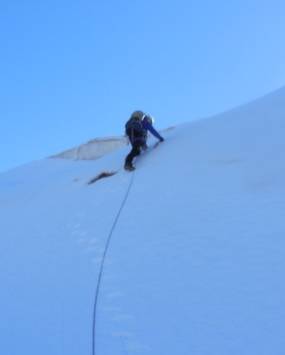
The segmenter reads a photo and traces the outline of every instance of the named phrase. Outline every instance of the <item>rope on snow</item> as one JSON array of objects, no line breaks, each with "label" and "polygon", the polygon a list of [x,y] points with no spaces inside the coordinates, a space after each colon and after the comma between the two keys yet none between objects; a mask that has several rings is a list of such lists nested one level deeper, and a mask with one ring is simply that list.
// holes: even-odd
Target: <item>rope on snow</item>
[{"label": "rope on snow", "polygon": [[110,230],[105,246],[100,266],[97,284],[95,292],[94,306],[93,310],[93,314],[92,337],[92,355],[96,355],[96,330],[97,312],[99,296],[101,283],[104,269],[105,263],[106,258],[113,234],[120,217],[126,203],[128,199],[134,180],[135,173],[132,173],[132,177],[131,178],[126,192],[120,207],[113,223]]}]

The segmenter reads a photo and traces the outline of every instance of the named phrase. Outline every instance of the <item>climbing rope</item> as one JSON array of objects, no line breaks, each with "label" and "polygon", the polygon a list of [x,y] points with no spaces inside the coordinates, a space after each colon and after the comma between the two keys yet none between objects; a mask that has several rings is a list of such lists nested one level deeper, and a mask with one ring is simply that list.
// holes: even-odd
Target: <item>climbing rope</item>
[{"label": "climbing rope", "polygon": [[105,246],[100,266],[97,284],[95,294],[93,313],[92,336],[92,355],[96,355],[96,336],[97,314],[98,302],[99,296],[101,283],[104,269],[105,263],[106,258],[113,234],[120,217],[121,214],[128,199],[134,180],[135,173],[132,173],[132,177],[131,178],[126,192],[120,207],[113,223],[110,230]]}]

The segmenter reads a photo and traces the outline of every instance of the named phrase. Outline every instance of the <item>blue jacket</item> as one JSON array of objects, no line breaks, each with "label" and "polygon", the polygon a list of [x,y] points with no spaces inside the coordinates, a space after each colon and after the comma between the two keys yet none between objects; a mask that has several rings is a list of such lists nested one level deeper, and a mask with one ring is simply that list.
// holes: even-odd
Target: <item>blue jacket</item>
[{"label": "blue jacket", "polygon": [[147,131],[151,132],[157,139],[162,140],[163,140],[162,136],[155,130],[152,124],[147,121],[147,119],[143,119],[142,124],[144,129]]}]

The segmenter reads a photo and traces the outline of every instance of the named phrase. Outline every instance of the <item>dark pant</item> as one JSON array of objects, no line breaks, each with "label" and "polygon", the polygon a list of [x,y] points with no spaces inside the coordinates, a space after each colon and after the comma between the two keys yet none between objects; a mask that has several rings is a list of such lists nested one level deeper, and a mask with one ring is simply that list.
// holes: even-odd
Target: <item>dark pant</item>
[{"label": "dark pant", "polygon": [[131,152],[127,155],[125,162],[126,165],[132,165],[132,162],[135,157],[141,154],[141,150],[145,144],[145,142],[139,141],[136,142],[130,144],[132,144],[132,148]]}]

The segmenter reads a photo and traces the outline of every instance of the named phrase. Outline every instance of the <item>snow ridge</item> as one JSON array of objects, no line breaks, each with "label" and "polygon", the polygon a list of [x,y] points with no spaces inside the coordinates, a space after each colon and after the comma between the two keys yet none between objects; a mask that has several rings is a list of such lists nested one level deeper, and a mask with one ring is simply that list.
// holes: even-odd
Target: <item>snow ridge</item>
[{"label": "snow ridge", "polygon": [[65,151],[55,155],[51,156],[51,158],[56,158],[76,160],[95,160],[124,146],[127,144],[127,139],[124,137],[111,137],[109,138],[95,139],[88,142],[79,146]]}]

